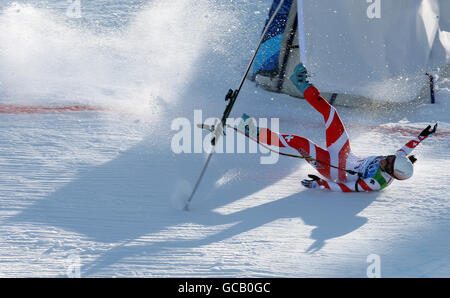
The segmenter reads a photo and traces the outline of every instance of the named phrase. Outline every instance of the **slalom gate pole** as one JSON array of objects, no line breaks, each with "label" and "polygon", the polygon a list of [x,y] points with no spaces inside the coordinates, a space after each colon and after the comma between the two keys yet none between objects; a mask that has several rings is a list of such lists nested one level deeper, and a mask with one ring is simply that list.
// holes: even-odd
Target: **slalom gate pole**
[{"label": "slalom gate pole", "polygon": [[189,206],[196,192],[205,173],[213,154],[218,140],[222,134],[226,123],[226,121],[230,114],[236,100],[243,86],[253,64],[257,54],[263,42],[265,36],[269,28],[285,1],[286,0],[281,0],[270,19],[267,23],[256,48],[254,53],[240,82],[237,89],[235,90],[230,89],[226,95],[225,99],[228,103],[222,117],[220,123],[216,127],[213,137],[211,141],[212,147],[209,153],[200,175],[197,181],[191,194],[185,204],[183,210],[187,211],[189,210]]}]

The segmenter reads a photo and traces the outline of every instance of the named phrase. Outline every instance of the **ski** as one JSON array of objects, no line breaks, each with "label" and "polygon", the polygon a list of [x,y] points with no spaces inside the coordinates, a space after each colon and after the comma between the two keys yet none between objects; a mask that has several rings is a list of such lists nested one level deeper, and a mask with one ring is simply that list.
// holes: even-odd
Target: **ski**
[{"label": "ski", "polygon": [[[228,124],[225,126],[232,129],[236,132],[241,134],[245,136],[249,139],[257,143],[261,146],[270,151],[278,154],[282,156],[292,157],[322,164],[339,170],[344,171],[352,175],[356,175],[360,176],[361,173],[346,169],[343,169],[313,158],[309,156],[304,156],[285,153],[277,151],[271,148],[267,144],[261,143],[258,137],[252,137],[248,130],[243,131],[239,129]],[[214,132],[214,125],[200,124],[196,126],[210,132]],[[245,113],[242,117],[249,117]]]},{"label": "ski", "polygon": [[256,58],[256,56],[264,40],[264,38],[270,26],[274,20],[281,8],[285,1],[286,0],[281,0],[274,12],[272,16],[267,23],[256,48],[251,59],[243,76],[236,90],[230,89],[229,90],[225,97],[225,101],[228,102],[224,112],[220,121],[215,127],[214,134],[211,140],[212,148],[210,153],[208,153],[208,156],[204,166],[191,194],[187,200],[183,210],[187,211],[189,210],[189,206],[198,188],[214,152],[218,139],[223,135],[223,130],[226,124],[226,121],[229,116],[234,105],[243,86],[253,64]]}]

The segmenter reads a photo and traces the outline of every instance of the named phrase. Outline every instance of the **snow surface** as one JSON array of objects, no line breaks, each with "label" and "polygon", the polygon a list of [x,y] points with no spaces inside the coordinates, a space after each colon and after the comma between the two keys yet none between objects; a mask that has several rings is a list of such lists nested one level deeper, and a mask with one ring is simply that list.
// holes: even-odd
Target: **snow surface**
[{"label": "snow surface", "polygon": [[[225,106],[223,98],[228,89],[236,87],[258,39],[271,1],[164,1],[86,1],[81,19],[68,19],[65,13],[67,1],[48,1],[47,5],[0,2],[0,104],[52,105],[85,104],[102,107],[104,111],[36,114],[0,114],[0,277],[65,277],[78,256],[82,277],[366,277],[367,257],[375,253],[380,256],[382,277],[450,277],[449,209],[450,77],[437,77],[437,103],[397,107],[387,110],[369,110],[337,107],[349,131],[353,151],[359,155],[388,154],[399,148],[428,124],[439,121],[439,133],[424,142],[414,152],[418,158],[415,177],[403,182],[395,182],[382,192],[345,194],[305,190],[299,181],[315,171],[303,161],[282,157],[274,165],[261,165],[259,154],[215,154],[188,213],[175,208],[180,197],[190,194],[207,154],[173,154],[170,145],[175,132],[169,128],[173,119],[184,116],[193,121],[194,110],[202,110],[204,118],[220,116]],[[321,116],[304,101],[258,89],[247,81],[231,115],[236,118],[244,112],[255,117],[280,117],[280,131],[303,135],[320,144],[325,143]]]}]

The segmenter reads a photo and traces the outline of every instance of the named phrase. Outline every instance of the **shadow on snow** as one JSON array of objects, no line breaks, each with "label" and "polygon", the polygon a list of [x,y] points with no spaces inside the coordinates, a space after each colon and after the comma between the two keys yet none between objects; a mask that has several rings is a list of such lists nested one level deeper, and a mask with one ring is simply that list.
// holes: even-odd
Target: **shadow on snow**
[{"label": "shadow on snow", "polygon": [[[163,150],[156,150],[144,141],[110,162],[80,174],[78,178],[49,196],[9,220],[13,222],[37,222],[57,227],[84,235],[93,241],[120,244],[83,269],[83,274],[89,276],[121,259],[134,255],[155,254],[174,247],[193,248],[221,241],[246,232],[282,218],[301,218],[304,223],[315,227],[310,237],[315,241],[307,251],[311,253],[321,249],[327,240],[351,233],[366,223],[367,219],[357,215],[376,199],[376,194],[355,194],[349,195],[316,191],[303,191],[281,199],[227,215],[218,214],[214,209],[250,195],[284,178],[298,168],[298,162],[281,158],[278,163],[273,165],[259,165],[259,154],[247,154],[243,157],[232,154],[215,154],[193,203],[191,213],[173,209],[169,198],[176,190],[176,182],[186,180],[193,186],[204,160],[204,155],[196,154],[177,155]],[[215,234],[198,240],[172,240],[151,243],[141,246],[126,246],[126,244],[142,236],[157,233],[175,225],[193,223],[209,227],[227,224],[235,224]],[[220,187],[215,183],[231,169],[238,174],[237,178]]]}]

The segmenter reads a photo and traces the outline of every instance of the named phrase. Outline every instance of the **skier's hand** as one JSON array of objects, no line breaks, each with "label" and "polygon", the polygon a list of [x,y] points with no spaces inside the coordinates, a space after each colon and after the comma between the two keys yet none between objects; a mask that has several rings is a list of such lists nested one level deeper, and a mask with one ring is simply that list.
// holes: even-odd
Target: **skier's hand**
[{"label": "skier's hand", "polygon": [[434,129],[431,129],[431,125],[429,125],[421,132],[419,136],[425,137],[429,137],[428,136],[435,133],[437,129],[437,125],[439,124],[436,123],[433,128]]},{"label": "skier's hand", "polygon": [[307,79],[307,71],[303,64],[299,63],[295,68],[290,78],[291,81],[297,88],[302,94],[311,86]]},{"label": "skier's hand", "polygon": [[308,175],[309,178],[311,178],[311,180],[305,179],[301,181],[302,185],[307,188],[311,188],[310,189],[318,187],[319,185],[317,181],[321,180],[320,179],[320,178],[314,175]]}]

